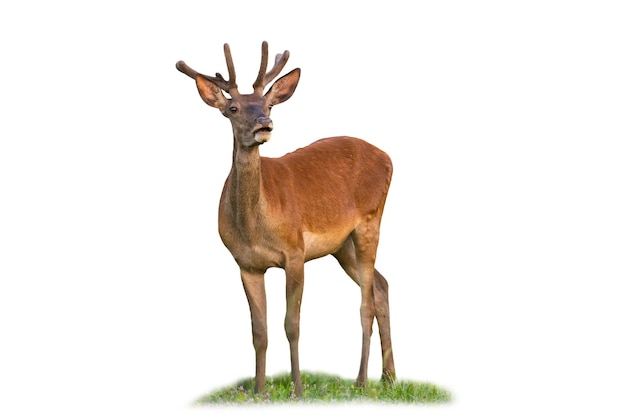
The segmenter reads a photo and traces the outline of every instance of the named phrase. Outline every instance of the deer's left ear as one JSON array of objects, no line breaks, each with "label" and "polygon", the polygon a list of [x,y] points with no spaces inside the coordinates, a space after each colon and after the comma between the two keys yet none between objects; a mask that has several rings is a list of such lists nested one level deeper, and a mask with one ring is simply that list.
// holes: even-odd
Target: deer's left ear
[{"label": "deer's left ear", "polygon": [[275,105],[283,102],[289,99],[295,91],[300,77],[300,68],[296,68],[280,78],[272,85],[270,89],[264,96],[271,105]]}]

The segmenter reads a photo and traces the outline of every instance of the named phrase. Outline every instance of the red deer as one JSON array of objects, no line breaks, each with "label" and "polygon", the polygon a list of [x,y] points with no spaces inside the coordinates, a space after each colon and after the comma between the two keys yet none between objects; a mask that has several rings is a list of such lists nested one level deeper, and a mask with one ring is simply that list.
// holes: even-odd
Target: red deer
[{"label": "red deer", "polygon": [[289,51],[277,55],[272,69],[267,73],[268,45],[263,41],[261,65],[251,94],[239,94],[230,47],[225,43],[224,50],[229,77],[228,81],[218,72],[215,77],[198,73],[181,61],[176,64],[177,69],[195,80],[199,95],[205,103],[220,110],[231,122],[234,139],[231,170],[225,182],[219,204],[218,222],[221,239],[238,264],[251,315],[253,341],[256,357],[255,392],[264,391],[265,383],[267,336],[266,300],[264,274],[269,267],[283,268],[286,276],[286,314],[284,325],[290,347],[291,375],[297,396],[303,396],[298,351],[301,300],[303,292],[305,262],[331,254],[361,290],[360,312],[362,331],[362,349],[357,385],[366,386],[370,343],[374,317],[378,322],[383,358],[383,379],[390,382],[396,379],[391,340],[387,281],[375,268],[381,218],[392,175],[392,164],[388,154],[361,139],[345,136],[322,139],[279,158],[267,158],[260,155],[259,146],[270,139],[274,124],[269,115],[272,107],[287,100],[293,95],[300,77],[300,69],[296,68],[280,78],[264,93],[266,86],[279,75],[289,57]]}]

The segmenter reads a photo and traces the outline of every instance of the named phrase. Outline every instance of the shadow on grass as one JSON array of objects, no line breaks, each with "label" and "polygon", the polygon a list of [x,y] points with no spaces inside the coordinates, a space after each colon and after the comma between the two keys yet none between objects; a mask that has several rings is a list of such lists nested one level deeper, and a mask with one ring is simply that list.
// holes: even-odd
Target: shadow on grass
[{"label": "shadow on grass", "polygon": [[258,394],[254,394],[254,378],[246,379],[203,396],[194,403],[198,405],[235,405],[258,404],[336,403],[347,402],[371,402],[395,404],[438,404],[451,402],[452,396],[450,392],[446,390],[429,383],[397,381],[392,384],[370,380],[366,388],[356,388],[354,380],[342,378],[327,374],[302,372],[303,395],[301,399],[295,396],[293,384],[289,373],[266,378],[266,390]]}]

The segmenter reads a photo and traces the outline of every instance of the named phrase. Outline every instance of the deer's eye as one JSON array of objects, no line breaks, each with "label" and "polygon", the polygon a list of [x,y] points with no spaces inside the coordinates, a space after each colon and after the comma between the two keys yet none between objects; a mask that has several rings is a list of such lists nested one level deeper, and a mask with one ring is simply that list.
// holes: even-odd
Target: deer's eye
[{"label": "deer's eye", "polygon": [[229,108],[230,112],[234,113],[238,111],[236,110],[238,110],[236,106],[232,106]]}]

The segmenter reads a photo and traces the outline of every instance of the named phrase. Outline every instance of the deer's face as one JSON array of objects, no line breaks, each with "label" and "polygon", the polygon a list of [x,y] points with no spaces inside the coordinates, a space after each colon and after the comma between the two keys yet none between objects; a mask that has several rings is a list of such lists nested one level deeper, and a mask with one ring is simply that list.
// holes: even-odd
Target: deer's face
[{"label": "deer's face", "polygon": [[271,105],[265,97],[255,93],[247,95],[235,95],[231,98],[226,100],[225,105],[220,109],[223,115],[228,118],[231,122],[235,139],[242,145],[247,146],[252,146],[262,144],[268,141],[271,137],[271,133],[273,129],[273,124],[270,117]]},{"label": "deer's face", "polygon": [[227,92],[230,97],[226,97],[223,90],[213,81],[198,73],[195,78],[197,87],[200,95],[205,103],[220,110],[223,115],[228,118],[231,122],[235,139],[241,146],[255,146],[270,140],[273,124],[269,116],[272,107],[289,99],[295,91],[300,75],[300,69],[296,68],[276,81],[265,94],[257,90],[251,94],[241,94],[234,88]]}]

